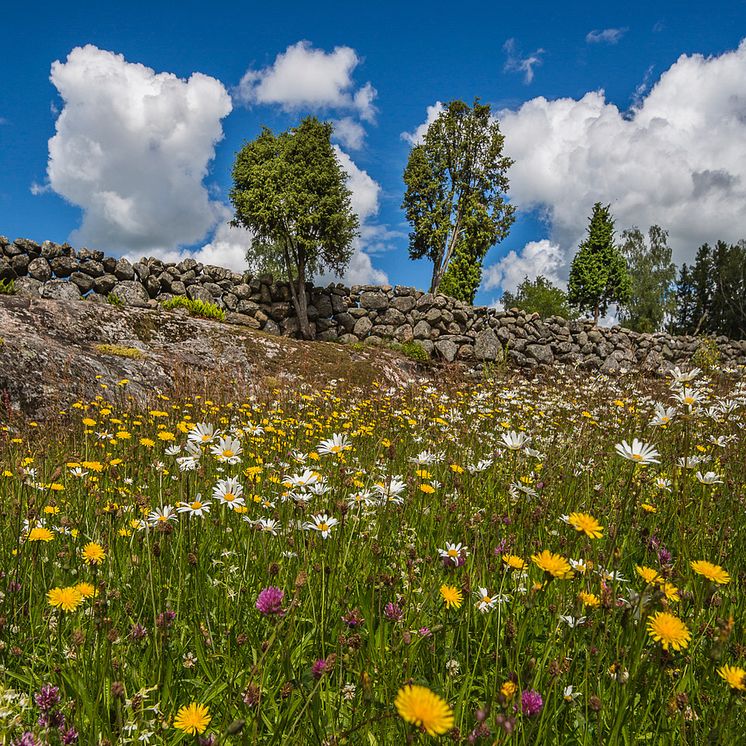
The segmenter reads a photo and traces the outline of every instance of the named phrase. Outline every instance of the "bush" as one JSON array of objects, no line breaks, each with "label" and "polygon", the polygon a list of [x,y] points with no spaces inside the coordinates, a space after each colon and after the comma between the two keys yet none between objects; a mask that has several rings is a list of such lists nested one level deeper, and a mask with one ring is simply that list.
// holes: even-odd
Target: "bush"
[{"label": "bush", "polygon": [[710,337],[704,337],[700,343],[692,357],[691,363],[706,372],[711,372],[718,368],[721,362],[721,356],[719,348],[715,340]]},{"label": "bush", "polygon": [[417,362],[430,362],[430,356],[424,348],[415,342],[411,341],[407,342],[401,343],[394,342],[390,344],[390,348],[400,352],[407,357]]},{"label": "bush", "polygon": [[193,300],[183,296],[176,296],[160,304],[166,310],[171,310],[179,308],[185,308],[191,316],[224,321],[225,319],[225,312],[215,304],[198,300]]},{"label": "bush", "polygon": [[15,280],[11,279],[0,281],[0,295],[15,295],[17,291],[15,284]]}]

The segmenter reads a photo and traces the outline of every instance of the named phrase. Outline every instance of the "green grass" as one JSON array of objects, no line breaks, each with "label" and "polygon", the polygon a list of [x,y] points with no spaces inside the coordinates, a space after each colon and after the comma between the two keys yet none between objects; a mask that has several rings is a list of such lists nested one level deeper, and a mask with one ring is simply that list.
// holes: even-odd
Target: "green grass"
[{"label": "green grass", "polygon": [[186,309],[190,315],[198,317],[223,321],[225,320],[225,314],[224,310],[212,303],[199,300],[192,300],[185,296],[175,296],[160,305],[166,310],[171,310],[181,308]]},{"label": "green grass", "polygon": [[0,295],[15,295],[17,291],[14,279],[6,279],[0,281]]},{"label": "green grass", "polygon": [[[147,412],[126,408],[126,383],[115,397],[77,402],[67,418],[44,427],[20,423],[0,433],[0,480],[5,518],[0,524],[0,662],[2,670],[0,741],[13,742],[25,729],[58,744],[57,729],[45,734],[33,696],[46,683],[60,688],[60,709],[85,744],[175,743],[198,743],[172,726],[179,708],[192,702],[208,706],[211,720],[205,732],[221,744],[394,744],[436,742],[399,717],[393,701],[407,682],[427,687],[446,702],[458,730],[442,735],[442,743],[525,744],[657,744],[740,743],[746,729],[745,692],[730,688],[717,672],[725,664],[746,669],[746,533],[745,390],[742,380],[695,380],[702,402],[689,410],[666,383],[567,374],[549,382],[494,377],[482,384],[415,386],[401,391],[333,382],[320,389],[292,389],[280,379],[248,400],[208,401],[199,390],[178,401],[161,396]],[[648,631],[660,612],[674,615],[686,628],[682,650],[666,649]],[[657,449],[659,462],[641,466],[617,454],[615,446],[636,437]],[[74,592],[71,612],[50,606],[48,592],[89,582],[96,595],[82,599]],[[207,422],[232,440],[206,439],[193,452],[183,450],[192,425]],[[573,577],[555,578],[536,564],[543,549],[558,555],[557,566],[574,561]],[[282,591],[281,614],[262,615],[255,605],[260,592],[271,585]],[[199,496],[210,512],[149,521],[150,512],[165,506],[193,509]],[[717,586],[691,568],[700,559],[719,565],[731,576],[729,582]],[[603,527],[597,539],[574,528],[572,513],[589,514]],[[543,706],[533,715],[522,713],[521,692],[538,692]],[[655,402],[675,408],[668,425],[652,425]],[[323,514],[335,520],[326,538],[307,524]],[[95,542],[106,554],[100,564],[87,564],[84,547]],[[447,609],[439,589],[449,585],[462,602]],[[243,493],[228,506],[212,495],[217,486],[236,494]],[[635,568],[649,567],[660,579],[648,584]],[[48,529],[50,541],[32,541],[32,528]],[[682,467],[679,458],[701,458],[695,469]],[[462,547],[448,558],[448,544]]]}]

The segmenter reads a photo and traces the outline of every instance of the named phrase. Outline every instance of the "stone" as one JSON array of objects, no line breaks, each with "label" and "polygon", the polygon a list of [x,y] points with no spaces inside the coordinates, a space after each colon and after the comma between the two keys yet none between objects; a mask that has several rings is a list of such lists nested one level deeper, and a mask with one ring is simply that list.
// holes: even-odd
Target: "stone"
[{"label": "stone", "polygon": [[474,344],[474,357],[478,360],[498,361],[502,359],[502,346],[495,332],[492,329],[488,328],[482,331],[476,336]]},{"label": "stone", "polygon": [[431,335],[432,330],[429,324],[423,320],[420,320],[414,327],[413,331],[413,335],[415,339],[429,339]]},{"label": "stone", "polygon": [[402,324],[401,326],[397,327],[394,333],[395,339],[401,343],[407,343],[412,342],[414,338],[413,329],[410,324]]},{"label": "stone", "polygon": [[401,313],[405,314],[412,310],[415,306],[416,302],[415,298],[409,295],[403,295],[393,298],[390,303],[390,307],[395,309]]},{"label": "stone", "polygon": [[160,293],[161,285],[159,279],[154,275],[150,273],[145,279],[143,284],[151,299],[154,299]]},{"label": "stone", "polygon": [[15,279],[17,276],[17,274],[13,268],[9,260],[4,257],[0,257],[0,281],[7,280]]},{"label": "stone", "polygon": [[55,276],[59,278],[68,278],[78,266],[78,262],[73,257],[64,255],[60,255],[53,258],[49,261],[50,267]]},{"label": "stone", "polygon": [[313,304],[316,308],[318,312],[318,316],[321,318],[330,318],[334,313],[331,299],[328,295],[320,294],[314,298]]},{"label": "stone", "polygon": [[389,303],[387,296],[381,292],[372,292],[366,291],[361,294],[360,299],[360,306],[365,309],[374,310],[384,309],[388,307]]},{"label": "stone", "polygon": [[135,271],[131,263],[125,258],[121,258],[116,262],[113,273],[118,280],[125,281],[131,281],[135,279]]},{"label": "stone", "polygon": [[42,285],[40,295],[44,298],[58,300],[80,300],[80,291],[75,283],[66,280],[58,279],[47,281]]},{"label": "stone", "polygon": [[113,290],[112,294],[118,297],[126,306],[142,307],[146,307],[150,298],[149,294],[143,285],[139,282],[131,280],[126,280],[118,283]]},{"label": "stone", "polygon": [[14,281],[14,286],[16,291],[16,295],[24,297],[39,297],[41,293],[41,290],[44,285],[38,280],[28,277],[20,277]]},{"label": "stone", "polygon": [[354,326],[352,333],[359,338],[363,338],[367,336],[372,328],[374,323],[370,320],[367,316],[363,316],[357,320]]},{"label": "stone", "polygon": [[100,262],[93,259],[79,262],[79,271],[80,271],[94,278],[102,276],[104,273],[104,265]]},{"label": "stone", "polygon": [[117,283],[116,277],[112,274],[106,273],[94,279],[93,286],[94,291],[99,294],[108,295],[113,290]]},{"label": "stone", "polygon": [[212,303],[214,302],[214,296],[202,285],[191,285],[185,289],[186,295],[192,300],[198,300],[203,302]]},{"label": "stone", "polygon": [[351,333],[355,325],[355,319],[347,312],[337,314],[333,317],[339,326],[345,330],[345,332]]},{"label": "stone", "polygon": [[453,341],[445,339],[442,340],[438,340],[434,343],[434,347],[438,354],[449,363],[455,361],[459,348]]},{"label": "stone", "polygon": [[143,262],[137,262],[133,265],[133,269],[142,283],[150,276],[150,268]]},{"label": "stone", "polygon": [[52,273],[50,266],[46,259],[42,257],[38,257],[30,262],[28,266],[28,274],[29,276],[42,282],[46,282],[51,279]]},{"label": "stone", "polygon": [[187,289],[183,282],[179,280],[173,280],[171,283],[170,291],[172,295],[177,295],[181,296],[186,295]]},{"label": "stone", "polygon": [[31,261],[30,257],[25,254],[18,254],[10,257],[10,265],[15,275],[20,277],[26,275],[28,270],[28,267]]},{"label": "stone", "polygon": [[93,289],[94,278],[80,271],[76,271],[70,274],[69,281],[77,286],[81,294],[84,295]]},{"label": "stone", "polygon": [[526,354],[529,358],[534,360],[538,363],[544,365],[551,365],[554,361],[554,356],[550,346],[549,345],[535,344],[528,344],[526,347]]}]

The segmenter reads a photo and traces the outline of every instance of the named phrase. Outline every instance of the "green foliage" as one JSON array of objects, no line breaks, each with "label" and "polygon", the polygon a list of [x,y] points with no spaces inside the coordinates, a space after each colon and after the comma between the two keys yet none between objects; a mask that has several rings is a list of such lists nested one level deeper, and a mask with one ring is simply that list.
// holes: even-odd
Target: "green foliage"
[{"label": "green foliage", "polygon": [[594,206],[592,215],[589,221],[588,234],[586,238],[581,244],[572,264],[568,284],[568,302],[582,313],[591,313],[596,324],[601,315],[606,313],[610,304],[615,303],[623,305],[629,300],[631,292],[631,281],[624,258],[614,243],[614,222],[610,214],[609,206],[604,207],[598,201]]},{"label": "green foliage", "polygon": [[426,258],[433,263],[430,292],[441,291],[467,302],[472,303],[481,278],[482,262],[489,248],[505,238],[514,220],[514,207],[505,201],[509,183],[506,173],[513,161],[502,154],[504,139],[497,121],[491,115],[489,105],[481,105],[476,99],[472,107],[457,99],[449,103],[427,130],[423,142],[412,148],[404,174],[406,190],[402,206],[411,225],[409,253],[412,259]]},{"label": "green foliage", "polygon": [[566,293],[540,274],[535,280],[531,280],[526,276],[517,289],[516,293],[505,291],[502,297],[503,308],[517,308],[530,313],[539,313],[542,318],[547,318],[551,316],[558,316],[568,319],[577,318],[577,312],[569,306]]},{"label": "green foliage", "polygon": [[637,227],[623,231],[622,237],[623,242],[620,250],[626,260],[631,281],[631,291],[628,301],[621,306],[620,320],[624,326],[639,332],[655,332],[662,329],[665,319],[671,317],[675,312],[676,298],[676,268],[672,260],[672,251],[667,242],[668,233],[655,224],[649,228],[649,243]]},{"label": "green foliage", "polygon": [[225,320],[225,311],[215,304],[199,300],[193,300],[185,296],[175,296],[161,303],[162,308],[166,310],[171,310],[181,308],[186,309],[191,316],[217,320],[221,321]]},{"label": "green foliage", "polygon": [[396,342],[389,343],[390,348],[400,352],[407,357],[417,362],[425,363],[430,361],[430,356],[424,348],[416,342],[412,341],[400,343]]},{"label": "green foliage", "polygon": [[106,296],[106,300],[107,304],[117,307],[124,307],[124,302],[120,296],[113,292],[111,292]]},{"label": "green foliage", "polygon": [[710,337],[704,337],[701,340],[692,358],[692,364],[697,367],[708,373],[715,371],[720,366],[721,358],[721,354],[718,346],[715,340]]},{"label": "green foliage", "polygon": [[351,207],[351,193],[347,185],[347,176],[338,161],[331,143],[332,124],[319,122],[315,117],[306,117],[297,127],[275,136],[266,126],[257,139],[246,144],[236,157],[232,172],[234,185],[229,195],[235,210],[233,225],[245,226],[254,236],[247,258],[250,264],[265,267],[272,264],[282,266],[290,283],[292,299],[303,337],[312,337],[308,320],[305,284],[313,275],[326,269],[341,275],[352,256],[352,242],[357,234],[358,220]]},{"label": "green foliage", "polygon": [[15,295],[17,291],[15,285],[15,281],[12,279],[8,279],[0,281],[0,295]]},{"label": "green foliage", "polygon": [[93,347],[100,353],[133,359],[140,359],[143,355],[141,350],[137,348],[111,344],[97,344]]}]

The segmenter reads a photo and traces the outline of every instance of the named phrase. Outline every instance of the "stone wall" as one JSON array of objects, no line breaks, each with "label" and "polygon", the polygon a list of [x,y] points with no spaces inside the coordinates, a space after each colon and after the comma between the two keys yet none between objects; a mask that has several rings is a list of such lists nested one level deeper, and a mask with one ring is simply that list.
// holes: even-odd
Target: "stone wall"
[{"label": "stone wall", "polygon": [[[659,373],[689,360],[702,341],[694,337],[673,337],[664,333],[638,334],[619,327],[596,327],[588,320],[569,321],[556,317],[542,319],[536,314],[469,306],[446,296],[428,294],[409,287],[330,285],[324,288],[307,285],[309,317],[316,339],[349,343],[416,343],[434,358],[462,362],[474,367],[504,361],[527,369],[560,363],[612,373],[624,368]],[[228,320],[276,335],[297,336],[298,328],[287,283],[274,282],[271,276],[253,276],[187,259],[175,264],[147,257],[135,263],[106,256],[101,252],[48,242],[39,244],[24,238],[10,241],[0,236],[0,280],[13,279],[18,293],[55,299],[107,302],[109,294],[117,296],[126,306],[153,307],[177,295],[211,302],[226,310]],[[746,342],[720,337],[716,339],[724,365],[746,365]]]}]

